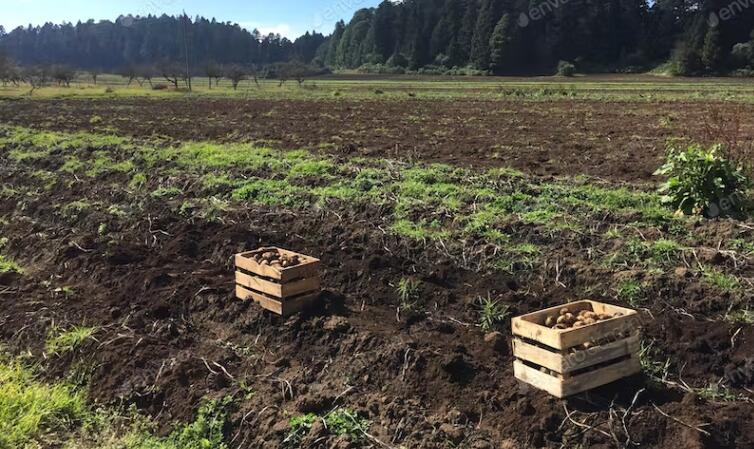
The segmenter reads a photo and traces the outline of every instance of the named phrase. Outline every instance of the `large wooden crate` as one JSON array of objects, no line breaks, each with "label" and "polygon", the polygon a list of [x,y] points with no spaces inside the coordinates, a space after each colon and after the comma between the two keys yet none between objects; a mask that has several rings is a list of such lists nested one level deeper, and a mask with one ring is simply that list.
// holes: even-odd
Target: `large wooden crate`
[{"label": "large wooden crate", "polygon": [[[242,253],[235,255],[236,273],[236,296],[243,300],[253,300],[266,309],[282,316],[289,316],[301,311],[319,298],[321,290],[320,275],[320,263],[319,259],[275,247],[268,247],[249,252]],[[258,263],[253,256],[274,250],[282,255],[297,256],[300,261],[299,265],[285,268],[272,266]]]},{"label": "large wooden crate", "polygon": [[[546,391],[560,399],[596,388],[638,373],[642,370],[639,359],[640,343],[640,315],[634,310],[592,301],[580,301],[540,311],[512,319],[513,336],[514,370],[517,379],[534,387]],[[621,316],[583,327],[560,330],[544,326],[548,316],[557,316],[562,307],[573,311],[588,310],[601,314]]]}]

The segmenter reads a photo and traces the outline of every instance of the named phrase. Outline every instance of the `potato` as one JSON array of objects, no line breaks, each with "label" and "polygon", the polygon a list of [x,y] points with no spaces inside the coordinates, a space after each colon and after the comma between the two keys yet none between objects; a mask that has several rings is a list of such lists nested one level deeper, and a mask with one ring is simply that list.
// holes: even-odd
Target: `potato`
[{"label": "potato", "polygon": [[570,328],[567,325],[559,323],[554,328],[554,329],[559,330],[564,330]]},{"label": "potato", "polygon": [[556,318],[553,316],[549,316],[546,318],[545,325],[548,327],[553,327],[557,322]]},{"label": "potato", "polygon": [[562,316],[571,313],[569,309],[567,308],[562,308],[560,311],[560,315]]},{"label": "potato", "polygon": [[584,327],[586,325],[584,321],[578,320],[580,321],[576,321],[573,326],[577,328],[580,327]]}]

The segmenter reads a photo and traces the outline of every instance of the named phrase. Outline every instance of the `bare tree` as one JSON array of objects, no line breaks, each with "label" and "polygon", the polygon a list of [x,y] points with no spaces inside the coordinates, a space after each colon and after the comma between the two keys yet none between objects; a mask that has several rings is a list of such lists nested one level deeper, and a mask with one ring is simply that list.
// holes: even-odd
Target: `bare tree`
[{"label": "bare tree", "polygon": [[48,67],[41,66],[37,67],[26,67],[23,71],[21,75],[23,80],[30,84],[31,88],[30,95],[35,90],[44,86],[47,84],[50,78],[50,70]]},{"label": "bare tree", "polygon": [[147,65],[144,65],[137,67],[136,71],[137,81],[141,87],[144,82],[148,82],[151,88],[153,85],[152,80],[155,75],[155,68],[151,66]]},{"label": "bare tree", "polygon": [[137,71],[135,67],[131,65],[122,68],[119,72],[120,75],[124,78],[128,79],[127,87],[128,86],[130,86],[133,81],[137,79]]},{"label": "bare tree", "polygon": [[239,65],[232,65],[227,67],[225,73],[225,77],[229,79],[231,82],[234,90],[236,90],[241,81],[247,79],[247,73],[245,69]]},{"label": "bare tree", "polygon": [[259,81],[259,70],[257,66],[256,65],[252,65],[249,69],[249,74],[251,77],[257,88],[261,88]]},{"label": "bare tree", "polygon": [[90,69],[88,72],[93,81],[93,82],[96,87],[98,77],[101,72],[99,69]]},{"label": "bare tree", "polygon": [[62,65],[57,65],[52,68],[51,73],[52,77],[58,84],[60,86],[70,87],[70,83],[75,79],[76,75],[76,71],[69,67]]},{"label": "bare tree", "polygon": [[213,62],[209,62],[211,63],[206,64],[204,68],[204,74],[208,77],[209,81],[209,89],[212,89],[212,85],[213,77],[215,80],[215,86],[219,86],[219,81],[223,76],[223,69],[218,65]]},{"label": "bare tree", "polygon": [[307,78],[308,77],[314,75],[315,73],[309,66],[295,62],[289,63],[281,63],[276,66],[276,73],[279,80],[279,86],[281,87],[290,79],[296,80],[301,87]]},{"label": "bare tree", "polygon": [[186,75],[183,68],[177,64],[168,62],[164,62],[157,67],[158,71],[163,78],[174,86],[177,91],[180,80],[185,80]]}]

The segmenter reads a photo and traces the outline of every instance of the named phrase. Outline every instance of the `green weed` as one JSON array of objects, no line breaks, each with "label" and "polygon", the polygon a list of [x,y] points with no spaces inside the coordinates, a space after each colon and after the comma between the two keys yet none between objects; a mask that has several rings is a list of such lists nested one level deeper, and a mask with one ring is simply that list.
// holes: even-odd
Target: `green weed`
[{"label": "green weed", "polygon": [[19,362],[0,356],[0,448],[54,447],[56,441],[60,441],[65,433],[73,429],[87,414],[84,396],[66,384],[45,384],[38,381],[33,371]]},{"label": "green weed", "polygon": [[499,301],[493,300],[489,297],[481,297],[477,299],[478,308],[478,312],[480,316],[479,323],[479,327],[485,332],[489,332],[495,329],[498,324],[503,322],[509,314],[509,305],[500,305]]},{"label": "green weed", "polygon": [[617,294],[619,299],[628,303],[632,306],[637,308],[644,299],[644,288],[640,282],[633,280],[627,280],[620,284],[617,289]]},{"label": "green weed", "polygon": [[289,422],[290,430],[284,442],[287,445],[297,446],[308,433],[317,420],[322,420],[329,434],[339,436],[348,435],[357,440],[363,438],[364,434],[369,428],[371,424],[369,421],[359,417],[356,413],[349,409],[345,408],[337,408],[322,417],[315,414],[310,414],[298,416],[291,418]]},{"label": "green weed", "polygon": [[725,293],[733,293],[739,290],[741,286],[739,279],[732,275],[726,274],[714,268],[705,268],[703,274],[705,282],[709,285]]},{"label": "green weed", "polygon": [[91,339],[98,330],[96,327],[76,326],[68,330],[62,330],[58,328],[53,328],[49,334],[45,346],[45,351],[49,354],[62,354],[73,351],[86,342]]}]

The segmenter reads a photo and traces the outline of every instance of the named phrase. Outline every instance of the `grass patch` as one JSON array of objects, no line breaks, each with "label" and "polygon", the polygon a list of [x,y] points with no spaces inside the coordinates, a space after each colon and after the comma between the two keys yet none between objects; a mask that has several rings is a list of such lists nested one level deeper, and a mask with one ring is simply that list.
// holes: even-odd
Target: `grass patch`
[{"label": "grass patch", "polygon": [[76,326],[68,330],[62,330],[54,327],[49,334],[45,346],[45,351],[50,354],[62,354],[74,351],[88,340],[93,338],[98,329],[94,327]]},{"label": "grass patch", "polygon": [[19,362],[0,356],[0,448],[53,447],[60,441],[66,432],[73,430],[87,415],[87,410],[84,396],[72,387],[63,383],[55,384],[45,384],[37,380],[33,371]]},{"label": "grass patch", "polygon": [[11,273],[19,273],[19,274],[23,272],[22,268],[15,262],[0,254],[0,274]]},{"label": "grass patch", "polygon": [[158,199],[166,199],[175,198],[182,195],[183,191],[176,187],[160,187],[151,193],[151,197]]},{"label": "grass patch", "polygon": [[703,278],[706,284],[711,286],[725,293],[734,293],[741,289],[741,284],[739,279],[732,275],[727,274],[713,268],[705,268],[703,274]]},{"label": "grass patch", "polygon": [[634,280],[627,280],[620,284],[617,289],[617,295],[619,299],[628,303],[633,307],[638,307],[645,298],[645,293],[643,285],[639,282]]},{"label": "grass patch", "polygon": [[241,201],[247,201],[252,203],[270,206],[279,205],[291,206],[306,203],[301,197],[303,196],[303,190],[283,180],[279,180],[258,178],[253,178],[240,184],[232,193],[232,198]]}]

